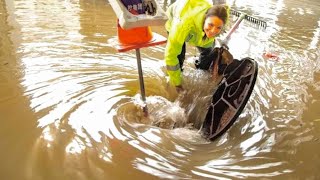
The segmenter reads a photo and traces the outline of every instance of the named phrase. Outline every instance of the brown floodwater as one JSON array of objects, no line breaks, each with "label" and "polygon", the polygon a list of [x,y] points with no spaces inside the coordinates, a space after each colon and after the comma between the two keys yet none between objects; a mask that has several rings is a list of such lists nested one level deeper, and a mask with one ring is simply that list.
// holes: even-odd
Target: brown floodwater
[{"label": "brown floodwater", "polygon": [[[168,86],[164,66],[163,57],[165,44],[141,49],[142,62],[149,113],[149,117],[144,117],[142,112],[135,52],[118,53],[108,41],[117,35],[115,14],[106,0],[66,0],[62,1],[48,0],[0,0],[0,180],[34,180],[81,179],[85,180],[142,179],[320,179],[320,37],[320,2],[316,0],[293,0],[227,1],[232,7],[265,20],[269,24],[266,30],[260,29],[249,23],[243,23],[232,37],[229,47],[235,58],[251,57],[259,63],[258,78],[249,102],[236,122],[226,133],[215,141],[210,142],[203,138],[195,127],[201,125],[213,87],[208,73],[194,69],[191,58],[198,52],[192,47],[188,47],[186,67],[183,74],[186,93],[178,96],[172,87]],[[165,27],[152,27],[153,31],[166,36]],[[278,55],[278,59],[263,57],[264,52],[270,52]],[[160,4],[164,10],[172,1],[160,0]],[[173,123],[181,123],[179,128],[171,129]],[[159,128],[154,124],[164,126]]]}]

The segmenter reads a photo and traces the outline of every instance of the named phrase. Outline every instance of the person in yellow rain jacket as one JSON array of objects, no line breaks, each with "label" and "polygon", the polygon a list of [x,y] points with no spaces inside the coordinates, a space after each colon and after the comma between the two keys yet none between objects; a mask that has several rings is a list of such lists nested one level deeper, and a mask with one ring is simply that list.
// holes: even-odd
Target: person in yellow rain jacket
[{"label": "person in yellow rain jacket", "polygon": [[205,0],[178,0],[169,6],[166,12],[168,17],[168,20],[165,25],[168,35],[167,43],[165,51],[165,61],[168,75],[170,79],[170,83],[176,87],[177,92],[183,91],[182,82],[182,69],[185,56],[186,46],[186,42],[191,45],[196,46],[200,53],[198,61],[196,64],[196,68],[204,69],[208,69],[213,59],[207,57],[213,48],[214,44],[214,38],[221,32],[227,21],[229,14],[229,8],[225,5],[214,5]]}]

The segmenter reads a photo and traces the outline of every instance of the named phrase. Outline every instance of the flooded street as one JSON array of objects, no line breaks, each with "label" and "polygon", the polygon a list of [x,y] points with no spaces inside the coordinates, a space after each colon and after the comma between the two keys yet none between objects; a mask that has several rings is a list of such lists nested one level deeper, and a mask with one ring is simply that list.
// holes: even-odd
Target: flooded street
[{"label": "flooded street", "polygon": [[[243,23],[232,37],[229,47],[235,58],[251,57],[259,63],[259,73],[253,92],[247,105],[238,119],[228,131],[214,142],[210,142],[203,138],[196,127],[200,126],[203,119],[214,88],[210,82],[209,74],[195,69],[192,65],[191,58],[197,53],[193,47],[188,46],[186,67],[183,73],[187,95],[177,96],[172,87],[168,87],[163,60],[165,44],[141,49],[142,62],[149,113],[149,118],[144,117],[141,108],[137,65],[135,51],[120,53],[107,41],[117,35],[117,18],[107,0],[66,0],[62,1],[46,0],[0,0],[0,179],[7,180],[66,180],[77,179],[81,180],[172,179],[320,179],[320,41],[320,0],[282,0],[242,1],[232,0],[226,1],[235,9],[250,14],[267,22],[268,26],[266,30],[259,29],[248,23]],[[165,27],[152,27],[153,31],[166,36]],[[172,122],[182,122],[183,128],[170,129]],[[275,53],[279,58],[267,58],[262,55],[267,52]],[[165,10],[172,1],[160,0],[161,5]],[[160,128],[153,125],[166,122],[168,127]]]}]

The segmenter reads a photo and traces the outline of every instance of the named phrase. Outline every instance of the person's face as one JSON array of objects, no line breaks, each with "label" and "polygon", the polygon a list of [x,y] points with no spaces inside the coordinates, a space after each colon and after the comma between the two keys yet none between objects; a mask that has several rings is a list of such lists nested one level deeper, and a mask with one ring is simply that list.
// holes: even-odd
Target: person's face
[{"label": "person's face", "polygon": [[210,16],[205,19],[204,26],[203,28],[205,33],[208,38],[210,38],[214,37],[220,33],[224,25],[223,21],[218,17],[216,16]]}]

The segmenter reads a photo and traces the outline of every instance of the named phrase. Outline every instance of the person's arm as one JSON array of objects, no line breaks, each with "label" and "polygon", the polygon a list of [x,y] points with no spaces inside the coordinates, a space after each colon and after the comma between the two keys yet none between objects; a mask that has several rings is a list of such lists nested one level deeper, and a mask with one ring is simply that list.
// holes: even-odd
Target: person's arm
[{"label": "person's arm", "polygon": [[181,86],[182,80],[181,70],[177,56],[181,53],[183,44],[185,43],[185,40],[189,32],[188,27],[186,24],[176,24],[178,25],[173,24],[171,30],[169,34],[165,51],[165,61],[167,68],[167,72],[169,76],[170,80],[171,83],[175,86]]}]

